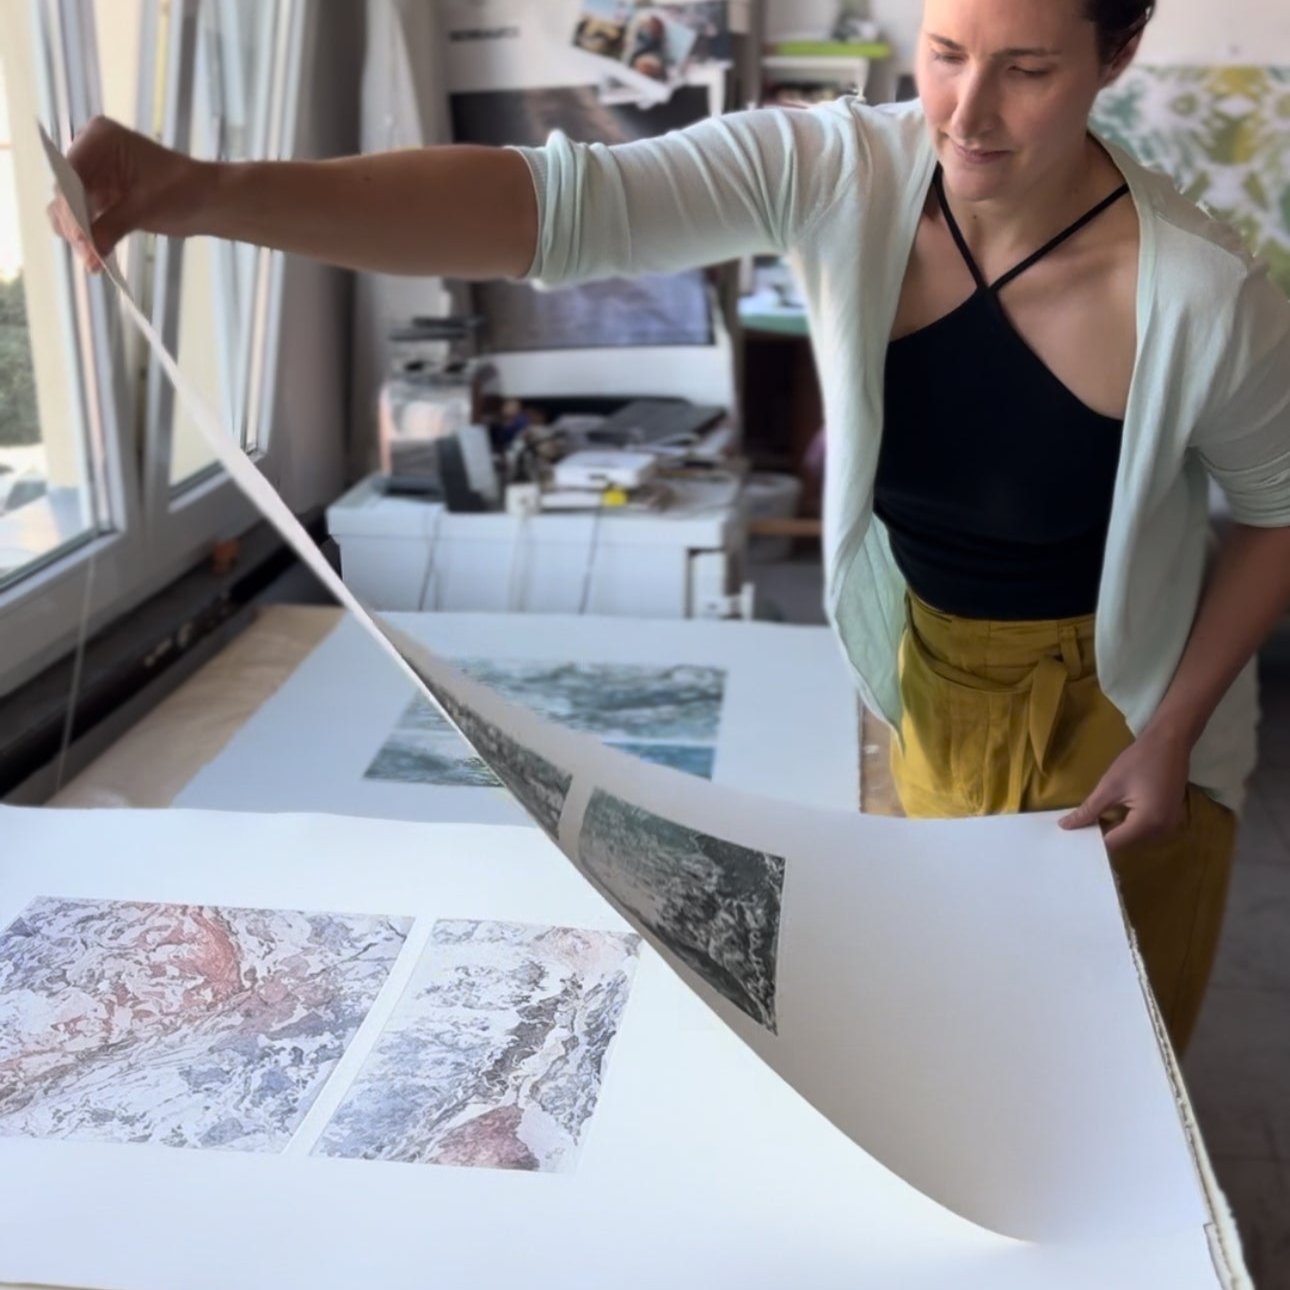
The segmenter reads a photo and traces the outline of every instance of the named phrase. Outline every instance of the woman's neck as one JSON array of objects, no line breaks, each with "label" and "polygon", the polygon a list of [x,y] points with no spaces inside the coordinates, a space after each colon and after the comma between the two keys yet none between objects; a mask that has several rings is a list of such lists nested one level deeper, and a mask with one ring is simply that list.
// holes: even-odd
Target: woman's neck
[{"label": "woman's neck", "polygon": [[1090,134],[1085,136],[1084,145],[1068,158],[1048,168],[1023,190],[971,203],[957,198],[946,182],[945,195],[955,219],[979,262],[1024,258],[1114,190],[1121,176],[1101,145]]}]

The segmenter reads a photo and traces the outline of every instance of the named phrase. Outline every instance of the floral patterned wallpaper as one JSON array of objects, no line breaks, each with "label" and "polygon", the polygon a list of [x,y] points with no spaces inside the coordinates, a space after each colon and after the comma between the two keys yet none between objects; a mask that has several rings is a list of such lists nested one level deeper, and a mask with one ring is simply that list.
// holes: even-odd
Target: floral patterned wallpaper
[{"label": "floral patterned wallpaper", "polygon": [[1290,295],[1290,67],[1156,67],[1134,66],[1099,98],[1093,124],[1102,136],[1136,154],[1146,165],[1166,171],[1187,195],[1241,231],[1251,248],[1269,263],[1274,277]]}]

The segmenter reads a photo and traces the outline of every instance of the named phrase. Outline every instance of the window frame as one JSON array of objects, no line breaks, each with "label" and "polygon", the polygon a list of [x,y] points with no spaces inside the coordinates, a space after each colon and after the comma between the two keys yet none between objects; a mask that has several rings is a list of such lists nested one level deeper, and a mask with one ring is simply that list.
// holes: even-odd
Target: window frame
[{"label": "window frame", "polygon": [[[78,450],[92,456],[91,486],[95,493],[95,524],[87,537],[53,558],[32,560],[31,571],[0,591],[0,693],[37,673],[51,658],[74,640],[79,622],[99,623],[128,587],[129,571],[141,557],[142,512],[136,472],[129,468],[137,441],[121,343],[121,322],[101,278],[87,276],[76,267],[70,248],[59,244],[59,314],[71,362],[82,375],[75,392],[81,426],[77,428]],[[30,51],[41,113],[64,145],[70,140],[67,123],[85,108],[80,100],[88,88],[80,62],[73,70],[68,55],[74,41],[87,38],[64,0],[34,0],[26,6],[32,43]]]},{"label": "window frame", "polygon": [[[164,373],[120,309],[110,284],[79,269],[69,248],[59,243],[60,310],[69,344],[69,374],[81,374],[75,396],[82,414],[96,503],[96,526],[73,547],[37,560],[0,593],[0,695],[10,692],[74,647],[82,633],[92,634],[200,562],[216,541],[238,535],[256,523],[259,514],[218,467],[200,473],[177,491],[170,484],[175,399]],[[77,127],[103,109],[93,0],[22,0],[29,24],[41,117],[64,148]],[[254,294],[247,309],[245,398],[234,416],[256,463],[272,480],[287,458],[287,444],[271,431],[285,286],[282,254],[259,250],[254,255]],[[259,156],[292,155],[298,132],[309,5],[303,0],[279,0],[267,98],[272,127]],[[136,234],[126,266],[131,291],[174,351],[182,292],[181,243],[157,236],[150,247]],[[172,60],[195,36],[201,0],[170,0],[162,142],[183,148],[189,136],[196,60],[180,67]],[[145,129],[155,87],[142,75],[135,117]],[[236,270],[236,246],[219,244],[224,276]],[[158,31],[154,0],[141,22],[141,40]]]}]

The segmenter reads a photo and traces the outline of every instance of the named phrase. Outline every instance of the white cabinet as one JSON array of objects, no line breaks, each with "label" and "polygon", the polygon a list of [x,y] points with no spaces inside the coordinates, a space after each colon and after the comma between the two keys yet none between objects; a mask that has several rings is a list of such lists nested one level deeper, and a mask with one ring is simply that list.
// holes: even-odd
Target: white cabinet
[{"label": "white cabinet", "polygon": [[726,479],[677,483],[672,505],[658,513],[609,510],[594,514],[541,514],[525,519],[501,513],[450,514],[438,503],[384,495],[375,476],[362,482],[327,509],[328,528],[339,546],[343,579],[369,607],[394,611],[440,610],[451,611],[562,613],[668,618],[741,616],[748,610],[743,592],[745,529],[738,485]]}]

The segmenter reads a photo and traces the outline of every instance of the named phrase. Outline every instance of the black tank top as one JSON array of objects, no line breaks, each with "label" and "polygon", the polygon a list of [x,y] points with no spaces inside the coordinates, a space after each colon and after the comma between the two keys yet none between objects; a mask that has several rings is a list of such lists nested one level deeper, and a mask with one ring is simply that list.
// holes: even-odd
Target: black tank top
[{"label": "black tank top", "polygon": [[1011,621],[1083,616],[1095,609],[1124,423],[1091,410],[1058,379],[1010,323],[997,293],[1128,192],[1126,184],[994,284],[986,283],[950,210],[939,166],[933,184],[950,230],[978,288],[965,303],[928,326],[890,343],[886,363],[885,420],[875,484],[875,512],[888,528],[893,555],[910,588],[929,605],[960,616]]}]

